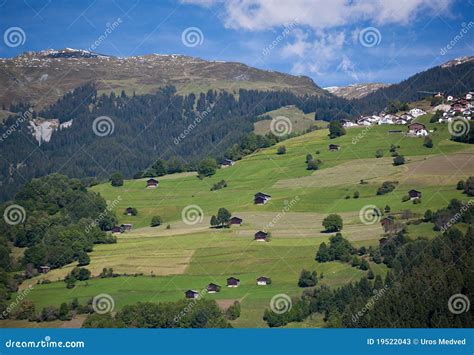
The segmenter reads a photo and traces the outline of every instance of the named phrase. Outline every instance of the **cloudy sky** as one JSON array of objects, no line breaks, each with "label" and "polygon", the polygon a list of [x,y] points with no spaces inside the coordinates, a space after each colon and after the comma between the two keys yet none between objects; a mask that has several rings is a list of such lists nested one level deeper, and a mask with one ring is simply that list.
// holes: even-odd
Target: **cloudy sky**
[{"label": "cloudy sky", "polygon": [[474,0],[286,0],[237,0],[231,1],[209,0],[156,1],[150,0],[108,1],[0,0],[0,29],[3,39],[0,43],[0,57],[12,57],[25,51],[52,48],[93,48],[96,52],[120,56],[127,56],[154,53],[170,54],[174,53],[195,56],[210,60],[238,61],[259,68],[309,76],[320,86],[344,85],[360,82],[398,82],[415,73],[459,56],[474,55]]}]

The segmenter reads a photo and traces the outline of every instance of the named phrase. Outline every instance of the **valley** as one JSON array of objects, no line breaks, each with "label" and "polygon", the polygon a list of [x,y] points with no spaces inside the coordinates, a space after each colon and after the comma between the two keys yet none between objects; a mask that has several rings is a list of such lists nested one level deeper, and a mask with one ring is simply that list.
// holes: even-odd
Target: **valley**
[{"label": "valley", "polygon": [[[34,286],[29,297],[38,308],[55,305],[77,298],[81,304],[100,293],[107,293],[114,298],[116,310],[137,302],[160,302],[181,300],[188,289],[202,290],[210,281],[222,286],[221,292],[204,295],[205,299],[215,299],[223,308],[237,300],[241,303],[241,316],[230,323],[235,327],[266,327],[261,316],[275,294],[283,294],[298,298],[303,289],[296,285],[301,269],[314,270],[323,277],[318,283],[335,288],[360,279],[367,272],[338,261],[319,263],[313,259],[322,241],[327,243],[332,234],[324,232],[321,222],[329,213],[338,213],[345,223],[341,234],[356,247],[377,247],[384,231],[377,218],[375,222],[364,223],[359,214],[367,205],[374,205],[382,210],[388,205],[398,220],[406,209],[413,213],[409,220],[418,219],[428,208],[434,211],[444,207],[453,198],[466,201],[467,196],[456,188],[456,183],[474,174],[473,148],[469,145],[450,141],[446,124],[431,123],[429,114],[416,119],[432,130],[433,148],[424,147],[422,138],[390,133],[388,125],[348,128],[347,134],[335,139],[329,139],[327,129],[320,129],[282,142],[247,156],[230,167],[220,169],[211,178],[198,179],[194,173],[180,173],[157,178],[160,185],[154,189],[146,189],[146,179],[126,180],[121,188],[105,183],[90,188],[109,201],[120,200],[114,207],[119,224],[133,224],[133,229],[117,235],[117,244],[95,245],[88,268],[95,277],[105,268],[112,268],[120,276],[106,279],[96,278],[78,282],[74,289],[67,290],[62,279],[75,267],[74,263],[24,281],[20,288]],[[210,228],[209,221],[221,206],[243,220],[242,225],[219,229]],[[436,236],[432,223],[407,224],[407,234],[412,238]],[[181,212],[188,206],[197,206],[203,213],[197,217],[197,223],[186,223]],[[393,166],[389,150],[391,145],[399,146],[398,151],[408,161],[402,166]],[[411,188],[423,192],[422,202],[418,204],[401,200]],[[322,161],[321,168],[315,171],[307,171],[305,161],[306,154],[311,154]],[[384,195],[375,195],[383,181],[398,181],[395,191]],[[263,206],[253,204],[253,195],[259,191],[270,194],[273,198]],[[269,230],[272,236],[270,242],[256,242],[252,235],[259,230]],[[386,265],[370,262],[370,269],[377,275],[386,276]],[[238,288],[225,288],[226,277],[236,276],[242,281]],[[262,275],[271,277],[272,285],[256,286],[255,279]],[[210,191],[211,185],[224,179],[228,186],[216,191]],[[161,227],[150,227],[151,217],[159,215],[162,219]],[[127,216],[122,212],[128,207],[135,207],[137,216]],[[327,150],[330,142],[341,146],[336,152]],[[277,147],[286,146],[286,153],[278,156]],[[375,159],[375,151],[382,149],[385,156]],[[323,326],[322,321],[315,318],[313,326]],[[46,284],[36,284],[45,279],[53,282]],[[353,143],[363,133],[364,137]],[[352,197],[357,190],[358,198]]]}]

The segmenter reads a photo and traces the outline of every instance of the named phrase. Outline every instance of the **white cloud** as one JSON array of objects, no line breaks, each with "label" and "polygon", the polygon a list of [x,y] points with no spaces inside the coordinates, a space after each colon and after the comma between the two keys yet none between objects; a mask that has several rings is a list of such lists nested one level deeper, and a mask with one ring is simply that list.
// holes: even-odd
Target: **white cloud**
[{"label": "white cloud", "polygon": [[217,0],[183,0],[183,2],[207,7],[217,4],[226,14],[222,17],[227,28],[251,30],[249,31],[265,30],[287,24],[297,19],[299,24],[308,26],[314,29],[325,29],[352,24],[362,21],[366,21],[380,26],[388,24],[407,24],[414,21],[419,16],[427,16],[440,12],[446,12],[454,0],[363,0],[355,0],[351,1],[343,0],[240,0],[229,1]]},{"label": "white cloud", "polygon": [[[251,32],[269,31],[295,22],[296,27],[278,50],[278,54],[293,62],[291,70],[293,74],[315,75],[321,77],[332,75],[344,75],[352,80],[363,80],[367,73],[358,71],[350,55],[349,45],[358,45],[359,32],[364,28],[370,26],[381,28],[382,36],[389,26],[398,25],[408,25],[420,19],[428,21],[430,17],[439,13],[446,14],[454,0],[290,0],[235,0],[231,1],[219,0],[180,0],[186,3],[213,8],[219,13],[219,18],[227,28]],[[365,49],[366,55],[376,55],[380,51],[388,49],[374,46],[369,51]],[[247,35],[243,31],[242,36]]]}]

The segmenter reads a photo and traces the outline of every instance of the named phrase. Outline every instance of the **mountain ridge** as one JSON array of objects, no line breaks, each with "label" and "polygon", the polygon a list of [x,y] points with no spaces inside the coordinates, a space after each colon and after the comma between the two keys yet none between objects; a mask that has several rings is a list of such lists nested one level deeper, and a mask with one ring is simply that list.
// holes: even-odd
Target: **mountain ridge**
[{"label": "mountain ridge", "polygon": [[123,90],[130,94],[134,92],[138,94],[152,93],[163,87],[173,85],[182,94],[206,92],[210,89],[236,92],[240,89],[275,91],[287,90],[299,95],[327,95],[327,92],[315,84],[311,78],[255,68],[242,63],[221,61],[208,61],[200,58],[174,54],[150,54],[138,56],[119,57],[102,54],[81,49],[66,48],[61,50],[49,49],[36,52],[25,52],[15,57],[0,59],[0,103],[7,105],[20,102],[29,102],[40,109],[52,104],[66,93],[80,86],[94,82],[100,92],[114,92],[119,93]]}]

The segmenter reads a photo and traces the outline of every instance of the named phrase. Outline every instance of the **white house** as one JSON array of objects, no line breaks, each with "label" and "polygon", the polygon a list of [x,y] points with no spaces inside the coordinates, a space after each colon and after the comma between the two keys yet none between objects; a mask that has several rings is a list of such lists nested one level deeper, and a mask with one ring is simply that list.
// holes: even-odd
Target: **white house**
[{"label": "white house", "polygon": [[348,128],[358,126],[357,123],[347,120],[341,120],[341,121],[343,125],[343,127]]},{"label": "white house", "polygon": [[265,286],[271,283],[270,279],[268,277],[262,276],[258,278],[257,279],[257,285],[261,286]]},{"label": "white house", "polygon": [[426,112],[418,108],[414,108],[409,111],[409,113],[410,115],[416,118],[416,117],[426,114]]},{"label": "white house", "polygon": [[366,126],[370,126],[371,124],[371,123],[366,117],[362,117],[358,119],[357,122],[358,125]]},{"label": "white house", "polygon": [[408,135],[417,137],[428,136],[428,132],[425,125],[424,125],[420,123],[413,123],[409,125],[408,126]]}]

